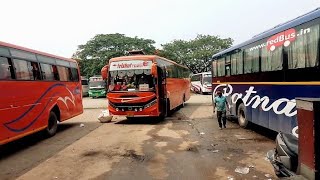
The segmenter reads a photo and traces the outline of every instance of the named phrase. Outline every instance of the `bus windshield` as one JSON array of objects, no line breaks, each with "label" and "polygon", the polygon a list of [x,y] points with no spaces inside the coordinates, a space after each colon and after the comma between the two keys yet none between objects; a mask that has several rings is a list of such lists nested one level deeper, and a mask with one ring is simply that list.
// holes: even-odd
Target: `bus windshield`
[{"label": "bus windshield", "polygon": [[211,84],[212,81],[212,77],[210,76],[206,76],[204,77],[203,78],[203,84]]},{"label": "bus windshield", "polygon": [[126,70],[114,71],[110,71],[109,86],[109,91],[154,91],[155,89],[154,84],[154,79],[152,75],[151,74],[151,69],[136,69],[134,70]]},{"label": "bus windshield", "polygon": [[93,81],[89,82],[89,88],[105,88],[105,82],[103,81]]}]

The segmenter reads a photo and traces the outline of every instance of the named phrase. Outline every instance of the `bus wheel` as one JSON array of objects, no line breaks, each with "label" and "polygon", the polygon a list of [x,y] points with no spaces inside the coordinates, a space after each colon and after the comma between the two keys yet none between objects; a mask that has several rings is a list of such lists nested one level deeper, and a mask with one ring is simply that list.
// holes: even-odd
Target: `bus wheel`
[{"label": "bus wheel", "polygon": [[170,101],[168,98],[167,103],[166,116],[169,117],[172,115],[173,110],[170,109]]},{"label": "bus wheel", "polygon": [[45,130],[45,132],[48,137],[51,137],[55,135],[57,131],[57,127],[58,125],[57,123],[58,119],[55,113],[51,111],[50,114],[47,127]]},{"label": "bus wheel", "polygon": [[241,127],[246,128],[247,128],[249,123],[246,117],[246,108],[243,103],[241,103],[238,108],[237,112],[238,118],[238,122]]}]

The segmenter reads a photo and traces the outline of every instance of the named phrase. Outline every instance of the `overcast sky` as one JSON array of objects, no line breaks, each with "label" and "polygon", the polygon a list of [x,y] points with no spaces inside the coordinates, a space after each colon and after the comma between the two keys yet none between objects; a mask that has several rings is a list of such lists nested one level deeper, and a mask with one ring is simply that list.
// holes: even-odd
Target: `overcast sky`
[{"label": "overcast sky", "polygon": [[315,9],[320,6],[320,0],[89,0],[85,1],[81,0],[51,0],[50,2],[46,0],[3,0],[1,4],[0,17],[1,15],[0,41],[3,41],[50,53],[66,57],[71,57],[76,50],[78,45],[84,44],[96,34],[121,33],[132,37],[137,36],[143,38],[149,38],[155,40],[158,48],[163,44],[171,41],[175,39],[183,39],[187,40],[195,38],[197,34],[203,34],[218,35],[223,38],[231,37],[235,40],[234,45],[247,40],[256,34]]}]

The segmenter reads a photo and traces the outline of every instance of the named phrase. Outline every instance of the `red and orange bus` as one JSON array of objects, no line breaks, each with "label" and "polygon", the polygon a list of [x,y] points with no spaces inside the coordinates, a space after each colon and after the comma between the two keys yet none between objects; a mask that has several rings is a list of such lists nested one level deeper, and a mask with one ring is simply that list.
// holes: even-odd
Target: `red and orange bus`
[{"label": "red and orange bus", "polygon": [[56,56],[41,52],[6,43],[0,41],[0,145],[20,138],[38,131],[44,130],[48,136],[53,136],[56,132],[58,123],[80,114],[83,112],[82,99],[81,83],[79,70],[77,62],[74,60]]},{"label": "red and orange bus", "polygon": [[154,55],[134,55],[132,56],[126,56],[110,59],[109,64],[102,69],[102,74],[104,79],[107,79],[107,86],[108,92],[107,96],[109,104],[108,108],[111,115],[123,115],[129,117],[164,117],[168,115],[170,111],[178,107],[182,107],[186,101],[190,98],[190,72],[188,68],[165,58]]}]

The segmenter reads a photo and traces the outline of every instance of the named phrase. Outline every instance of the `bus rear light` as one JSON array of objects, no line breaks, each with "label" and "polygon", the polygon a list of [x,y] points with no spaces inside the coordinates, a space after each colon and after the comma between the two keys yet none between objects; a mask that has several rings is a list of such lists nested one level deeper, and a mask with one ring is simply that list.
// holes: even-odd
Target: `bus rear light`
[{"label": "bus rear light", "polygon": [[116,111],[119,111],[118,107],[117,109],[116,107]]},{"label": "bus rear light", "polygon": [[142,108],[139,108],[139,111],[142,111]]}]

